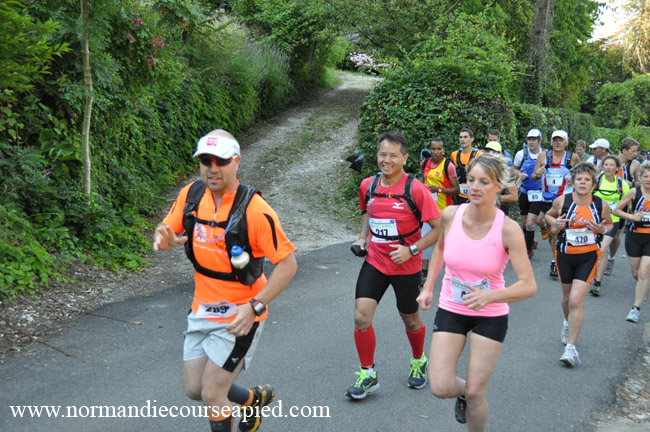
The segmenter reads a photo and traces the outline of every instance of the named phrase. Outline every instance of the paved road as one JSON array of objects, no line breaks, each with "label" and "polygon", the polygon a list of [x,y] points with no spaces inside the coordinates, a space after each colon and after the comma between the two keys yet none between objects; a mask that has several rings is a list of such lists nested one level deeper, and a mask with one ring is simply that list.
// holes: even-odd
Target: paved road
[{"label": "paved road", "polygon": [[[276,387],[278,396],[272,407],[284,417],[264,419],[262,431],[459,431],[466,430],[454,421],[452,400],[436,400],[427,389],[413,390],[406,387],[410,349],[394,304],[394,295],[389,292],[378,309],[374,324],[377,335],[376,363],[382,389],[360,402],[348,401],[343,392],[353,383],[358,362],[354,346],[352,327],[354,285],[361,260],[349,254],[349,244],[339,244],[299,256],[299,272],[285,292],[271,306],[271,313],[250,371],[244,372],[237,382],[249,386],[269,382]],[[153,407],[194,406],[183,394],[181,350],[185,314],[191,301],[192,287],[185,283],[146,297],[138,297],[102,308],[81,318],[64,334],[47,342],[71,355],[37,344],[0,366],[0,431],[188,431],[207,430],[207,420],[200,418],[90,418],[89,406],[120,406]],[[559,338],[561,323],[559,283],[548,279],[549,246],[544,243],[532,260],[538,283],[537,297],[511,306],[510,329],[488,391],[491,414],[488,430],[501,432],[540,431],[593,431],[593,415],[613,402],[615,389],[633,358],[635,347],[642,345],[642,327],[623,320],[630,306],[634,284],[626,260],[619,256],[613,275],[606,277],[602,297],[585,299],[586,321],[578,346],[583,364],[572,370],[561,366],[558,360],[563,348]],[[9,406],[22,405],[60,405],[67,416],[66,405],[78,408],[78,418],[15,418]],[[329,413],[329,417],[289,417],[291,406],[303,407],[304,413]],[[433,310],[422,314],[428,329],[432,328]],[[506,280],[514,280],[512,269],[508,266]]]}]

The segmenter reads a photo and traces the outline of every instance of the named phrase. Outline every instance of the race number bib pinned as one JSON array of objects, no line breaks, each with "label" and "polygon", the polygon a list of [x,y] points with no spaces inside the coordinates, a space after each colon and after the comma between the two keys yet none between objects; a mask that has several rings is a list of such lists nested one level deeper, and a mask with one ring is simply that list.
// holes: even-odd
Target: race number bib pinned
[{"label": "race number bib pinned", "polygon": [[438,200],[438,194],[437,192],[433,192],[432,195],[434,202],[437,202]]},{"label": "race number bib pinned", "polygon": [[472,291],[469,287],[475,288],[484,291],[489,291],[490,287],[489,280],[485,278],[479,281],[471,282],[463,281],[454,277],[450,277],[451,282],[452,300],[457,303],[464,304],[463,296],[472,292]]},{"label": "race number bib pinned", "polygon": [[388,240],[381,237],[396,237],[399,235],[395,219],[384,219],[370,218],[369,223],[372,235],[372,242],[383,243],[392,242],[396,240]]},{"label": "race number bib pinned", "polygon": [[573,246],[582,246],[591,245],[596,243],[595,236],[594,232],[586,228],[580,229],[566,229],[566,239],[569,244]]},{"label": "race number bib pinned", "polygon": [[650,222],[650,212],[643,212],[641,222]]},{"label": "race number bib pinned", "polygon": [[560,187],[563,185],[564,181],[564,175],[561,173],[552,173],[547,171],[546,176],[546,183],[548,186],[555,187]]},{"label": "race number bib pinned", "polygon": [[607,202],[610,208],[610,212],[613,213],[618,203],[617,201],[613,201],[609,202],[609,201]]},{"label": "race number bib pinned", "polygon": [[543,197],[542,192],[541,190],[529,190],[527,191],[528,201],[531,202],[538,202],[543,201]]},{"label": "race number bib pinned", "polygon": [[196,316],[200,318],[222,318],[229,312],[237,306],[235,304],[224,301],[219,303],[209,304],[199,303],[197,311]]},{"label": "race number bib pinned", "polygon": [[460,188],[460,194],[464,195],[468,195],[468,188],[467,184],[459,184]]}]

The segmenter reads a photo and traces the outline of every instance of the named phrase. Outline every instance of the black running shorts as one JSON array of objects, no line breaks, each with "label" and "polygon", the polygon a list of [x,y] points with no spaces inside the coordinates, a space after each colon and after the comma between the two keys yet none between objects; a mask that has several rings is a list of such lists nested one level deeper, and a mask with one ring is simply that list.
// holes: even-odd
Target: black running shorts
[{"label": "black running shorts", "polygon": [[496,341],[502,343],[505,339],[508,327],[508,315],[497,316],[495,317],[470,316],[455,313],[439,308],[435,316],[433,332],[445,332],[466,335],[471,331],[477,334]]},{"label": "black running shorts", "polygon": [[626,232],[625,245],[626,252],[629,257],[639,258],[643,256],[650,256],[650,234],[642,233],[630,232]]},{"label": "black running shorts", "polygon": [[392,285],[396,296],[397,309],[404,314],[412,314],[418,311],[419,307],[416,300],[420,292],[421,272],[408,275],[385,275],[365,260],[358,276],[355,298],[370,298],[374,299],[379,303],[389,285]]},{"label": "black running shorts", "polygon": [[558,275],[561,283],[566,284],[572,284],[573,280],[580,280],[590,284],[592,280],[596,275],[598,259],[598,251],[591,251],[586,253],[572,254],[566,254],[556,250],[556,258]]}]

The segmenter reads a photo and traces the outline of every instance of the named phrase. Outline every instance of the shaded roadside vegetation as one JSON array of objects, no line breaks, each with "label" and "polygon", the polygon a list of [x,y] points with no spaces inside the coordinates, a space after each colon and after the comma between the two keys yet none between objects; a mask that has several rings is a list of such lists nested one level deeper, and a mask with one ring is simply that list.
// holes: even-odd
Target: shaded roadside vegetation
[{"label": "shaded roadside vegetation", "polygon": [[[645,69],[649,42],[641,38],[625,45],[604,41],[589,41],[598,12],[597,1],[501,0],[389,0],[381,3],[373,0],[80,0],[89,7],[87,24],[83,26],[79,0],[8,0],[0,3],[0,301],[6,302],[45,286],[71,263],[82,261],[113,269],[138,269],[150,245],[145,234],[165,192],[197,168],[190,158],[197,137],[218,126],[239,135],[257,119],[273,115],[313,89],[328,84],[332,66],[383,75],[383,82],[367,97],[360,113],[360,147],[367,155],[363,176],[374,170],[374,140],[383,130],[404,130],[412,146],[408,169],[414,171],[419,151],[432,136],[443,136],[453,148],[459,128],[469,126],[475,131],[480,146],[488,129],[500,128],[503,142],[511,152],[519,148],[526,130],[537,126],[548,136],[553,128],[568,129],[572,142],[606,136],[615,147],[623,136],[631,135],[649,149],[650,78]],[[90,194],[83,191],[84,161],[81,144],[84,117],[90,121]],[[81,39],[88,36],[93,89],[84,84]],[[343,189],[354,198],[357,177]],[[638,9],[638,22],[645,23],[645,9]],[[94,101],[91,115],[86,107],[90,95]]]}]

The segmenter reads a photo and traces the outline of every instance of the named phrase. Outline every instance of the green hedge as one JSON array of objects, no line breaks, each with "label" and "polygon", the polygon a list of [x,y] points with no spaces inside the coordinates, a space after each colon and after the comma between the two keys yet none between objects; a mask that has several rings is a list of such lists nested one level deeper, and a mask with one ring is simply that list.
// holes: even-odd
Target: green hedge
[{"label": "green hedge", "polygon": [[[269,115],[287,106],[296,94],[288,55],[272,43],[252,40],[244,29],[213,18],[217,12],[201,9],[197,3],[161,0],[155,2],[98,0],[92,12],[90,30],[95,103],[91,125],[92,196],[90,205],[81,192],[81,124],[86,95],[79,56],[78,2],[55,0],[48,2],[12,2],[13,18],[44,22],[53,17],[55,23],[38,43],[51,45],[58,58],[44,65],[48,70],[47,79],[33,78],[33,87],[15,87],[7,93],[12,97],[0,100],[0,300],[4,301],[45,286],[62,272],[72,260],[89,260],[102,268],[133,269],[143,265],[143,257],[152,245],[144,233],[157,218],[162,195],[198,166],[191,156],[198,138],[214,128],[225,128],[238,135],[260,117]],[[301,32],[302,43],[309,43],[309,32]],[[10,53],[0,49],[0,61]],[[313,74],[325,73],[324,69],[312,70]],[[70,45],[67,52],[56,47]],[[321,40],[322,34],[312,36]]]}]

